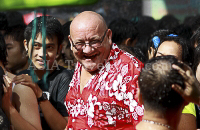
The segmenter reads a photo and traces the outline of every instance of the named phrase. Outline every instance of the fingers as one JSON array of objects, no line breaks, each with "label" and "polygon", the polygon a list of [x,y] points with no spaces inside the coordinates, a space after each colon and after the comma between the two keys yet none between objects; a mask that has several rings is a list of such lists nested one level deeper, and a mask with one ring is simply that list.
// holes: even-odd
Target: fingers
[{"label": "fingers", "polygon": [[3,88],[5,94],[7,91],[7,89],[5,85],[3,83]]},{"label": "fingers", "polygon": [[13,79],[13,83],[14,81],[17,85],[18,84],[22,82],[32,82],[32,81],[31,77],[27,74],[21,74],[23,75],[15,76]]},{"label": "fingers", "polygon": [[184,97],[184,91],[179,85],[173,84],[172,87],[173,89],[183,97]]},{"label": "fingers", "polygon": [[178,70],[178,72],[182,75],[185,80],[189,79],[188,78],[188,76],[187,76],[185,71],[178,66],[174,64],[173,63],[172,68],[173,68],[177,70]]},{"label": "fingers", "polygon": [[35,83],[29,82],[21,82],[21,84],[26,86],[33,87],[35,86]]},{"label": "fingers", "polygon": [[5,85],[5,87],[10,87],[11,80],[8,76],[4,75],[3,78]]}]

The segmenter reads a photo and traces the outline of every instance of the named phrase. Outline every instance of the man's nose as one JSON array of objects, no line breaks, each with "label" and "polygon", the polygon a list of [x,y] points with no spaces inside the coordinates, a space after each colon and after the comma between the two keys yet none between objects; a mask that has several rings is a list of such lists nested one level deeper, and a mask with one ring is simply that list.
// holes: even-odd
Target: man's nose
[{"label": "man's nose", "polygon": [[83,52],[85,53],[89,53],[93,51],[93,48],[88,44],[90,43],[85,43],[84,47],[83,48]]},{"label": "man's nose", "polygon": [[38,51],[38,56],[43,57],[44,56],[43,52],[43,48],[41,47]]}]

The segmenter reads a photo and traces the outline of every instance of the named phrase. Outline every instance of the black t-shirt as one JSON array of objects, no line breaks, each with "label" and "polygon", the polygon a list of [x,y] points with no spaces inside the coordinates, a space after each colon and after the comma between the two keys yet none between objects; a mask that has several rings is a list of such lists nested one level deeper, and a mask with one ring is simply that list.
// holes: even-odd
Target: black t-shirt
[{"label": "black t-shirt", "polygon": [[[70,70],[65,69],[64,67],[58,66],[58,68],[56,69],[51,73],[47,76],[47,80],[48,88],[45,88],[44,85],[43,80],[39,80],[37,83],[40,88],[47,94],[49,100],[56,110],[64,117],[68,116],[67,109],[66,111],[66,107],[64,104],[64,100],[68,91],[69,87],[69,83],[70,83],[72,78],[73,72]],[[40,110],[40,114],[42,126],[43,130],[48,130],[50,129],[44,118],[44,117]],[[18,75],[23,74],[29,74],[30,76],[30,70],[23,70],[25,71],[21,71]]]}]

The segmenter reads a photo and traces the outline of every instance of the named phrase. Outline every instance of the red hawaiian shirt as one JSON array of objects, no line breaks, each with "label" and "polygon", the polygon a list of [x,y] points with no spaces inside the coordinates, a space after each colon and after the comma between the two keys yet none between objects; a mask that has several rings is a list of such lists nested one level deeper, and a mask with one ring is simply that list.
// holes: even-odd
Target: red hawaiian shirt
[{"label": "red hawaiian shirt", "polygon": [[136,93],[138,86],[138,76],[143,66],[143,63],[130,54],[119,49],[116,44],[113,43],[111,51],[108,60],[103,68],[88,81],[83,90],[80,94],[80,74],[82,66],[80,63],[77,63],[76,67],[65,102],[69,115],[69,119],[67,128],[70,130],[87,129],[103,129],[107,130],[114,129],[112,130],[120,129],[127,130],[129,129],[134,130],[136,125],[142,119],[144,107],[138,104],[137,100]]}]

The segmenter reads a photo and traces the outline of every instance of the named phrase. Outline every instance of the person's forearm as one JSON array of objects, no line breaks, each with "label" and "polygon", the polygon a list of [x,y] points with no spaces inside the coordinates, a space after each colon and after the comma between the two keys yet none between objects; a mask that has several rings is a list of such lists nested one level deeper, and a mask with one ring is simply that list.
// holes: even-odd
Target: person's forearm
[{"label": "person's forearm", "polygon": [[67,119],[64,118],[52,105],[48,100],[44,100],[46,101],[41,101],[39,104],[45,119],[48,124],[52,130],[64,130],[67,124]]},{"label": "person's forearm", "polygon": [[10,106],[10,110],[6,110],[4,111],[7,116],[8,117],[10,121],[12,126],[13,126],[15,130],[40,130],[42,129],[38,129],[33,126],[23,118],[21,116],[16,109],[12,106],[11,108]]}]

